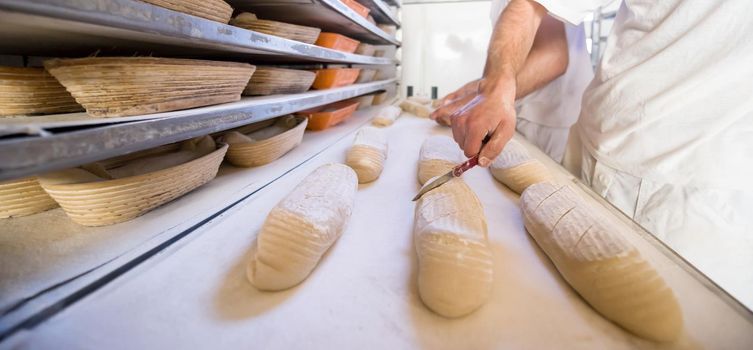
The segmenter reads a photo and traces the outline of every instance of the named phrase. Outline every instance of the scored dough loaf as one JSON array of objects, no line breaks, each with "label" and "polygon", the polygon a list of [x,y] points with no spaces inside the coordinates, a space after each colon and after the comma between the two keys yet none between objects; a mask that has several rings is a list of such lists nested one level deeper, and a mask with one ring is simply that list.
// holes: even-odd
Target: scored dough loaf
[{"label": "scored dough loaf", "polygon": [[372,127],[364,127],[358,131],[353,144],[347,153],[346,160],[346,164],[352,168],[357,174],[359,183],[367,183],[376,180],[382,172],[388,149],[387,140],[382,130]]},{"label": "scored dough loaf", "polygon": [[399,116],[402,111],[399,107],[391,105],[382,107],[377,113],[375,117],[372,122],[372,125],[379,127],[384,127],[392,125]]},{"label": "scored dough loaf", "polygon": [[414,232],[414,239],[418,260],[418,286],[420,297],[427,306],[437,313],[446,317],[458,317],[471,313],[485,303],[491,293],[493,278],[493,260],[487,236],[487,227],[482,205],[470,188],[460,178],[455,178],[422,196],[417,202],[415,211]]},{"label": "scored dough loaf", "polygon": [[435,135],[428,138],[423,142],[420,152],[418,168],[418,178],[420,183],[423,184],[430,179],[436,176],[443,175],[449,171],[455,166],[463,161],[463,153],[453,139],[447,136]]},{"label": "scored dough loaf", "polygon": [[525,226],[532,237],[551,260],[564,279],[595,309],[605,317],[640,337],[656,341],[672,341],[678,337],[682,329],[682,312],[673,292],[654,268],[637,249],[621,237],[628,234],[629,227],[597,213],[597,209],[583,201],[570,186],[557,187],[549,183],[540,183],[529,186],[520,197]]},{"label": "scored dough loaf", "polygon": [[342,164],[327,164],[318,168],[310,174],[270,211],[260,231],[255,245],[252,249],[246,272],[248,280],[260,290],[283,290],[294,286],[303,281],[317,265],[321,257],[340,236],[344,230],[353,209],[357,187],[357,176],[351,168]]},{"label": "scored dough loaf", "polygon": [[529,186],[536,183],[543,182],[552,181],[553,179],[549,171],[539,160],[532,158],[524,146],[514,140],[510,140],[505,146],[500,155],[494,160],[490,166],[490,171],[495,179],[502,183],[515,192],[520,194]]}]

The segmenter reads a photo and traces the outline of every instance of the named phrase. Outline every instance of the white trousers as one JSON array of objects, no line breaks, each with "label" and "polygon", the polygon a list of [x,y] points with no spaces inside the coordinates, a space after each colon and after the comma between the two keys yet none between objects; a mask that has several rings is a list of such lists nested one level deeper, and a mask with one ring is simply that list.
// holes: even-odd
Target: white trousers
[{"label": "white trousers", "polygon": [[557,162],[561,162],[566,146],[569,132],[569,128],[563,128],[551,127],[539,124],[518,117],[516,124],[516,130],[528,140],[548,155]]},{"label": "white trousers", "polygon": [[678,253],[695,267],[749,308],[753,310],[753,192],[748,192],[681,186],[669,183],[659,183],[635,176],[607,166],[591,155],[582,145],[576,123],[571,130],[563,163],[570,172],[579,177],[595,191]]}]

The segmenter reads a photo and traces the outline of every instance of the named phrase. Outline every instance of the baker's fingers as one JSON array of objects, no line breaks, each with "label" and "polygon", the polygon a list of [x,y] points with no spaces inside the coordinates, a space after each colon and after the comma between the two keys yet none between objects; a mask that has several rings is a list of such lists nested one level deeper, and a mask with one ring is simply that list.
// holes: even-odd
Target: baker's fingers
[{"label": "baker's fingers", "polygon": [[442,117],[436,119],[436,120],[440,125],[447,126],[451,126],[451,121],[449,117],[450,116],[444,116]]},{"label": "baker's fingers", "polygon": [[465,125],[465,134],[463,147],[462,147],[466,157],[471,157],[480,153],[482,144],[482,140],[487,136],[489,128],[483,125],[483,119],[470,119],[474,117],[469,117],[469,119]]},{"label": "baker's fingers", "polygon": [[451,125],[451,120],[465,104],[473,98],[473,96],[468,96],[452,102],[445,106],[440,107],[430,114],[430,119],[437,121],[442,120],[447,121],[447,125]]},{"label": "baker's fingers", "polygon": [[457,144],[461,147],[464,145],[465,135],[465,123],[464,125],[465,120],[461,117],[462,118],[457,118],[452,119],[450,125],[452,129],[453,138]]},{"label": "baker's fingers", "polygon": [[500,123],[492,134],[490,140],[483,147],[479,155],[479,165],[483,167],[489,166],[494,159],[500,154],[507,142],[512,138],[515,128],[515,118],[510,119],[505,119]]}]

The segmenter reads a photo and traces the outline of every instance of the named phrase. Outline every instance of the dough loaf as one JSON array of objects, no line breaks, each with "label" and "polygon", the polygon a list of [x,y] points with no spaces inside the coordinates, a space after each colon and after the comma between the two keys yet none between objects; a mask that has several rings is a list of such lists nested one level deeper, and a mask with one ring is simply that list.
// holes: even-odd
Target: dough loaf
[{"label": "dough loaf", "polygon": [[584,202],[570,186],[557,187],[548,183],[540,183],[529,186],[521,195],[521,206],[527,230],[550,259],[563,277],[591,306],[607,318],[638,336],[655,341],[671,341],[677,338],[682,330],[682,313],[674,294],[650,263],[642,257],[639,251],[622,237],[629,234],[630,228],[623,224],[598,215],[598,210]]},{"label": "dough loaf", "polygon": [[283,290],[294,286],[303,281],[317,265],[321,257],[340,236],[344,230],[353,209],[357,185],[357,176],[350,167],[340,164],[327,164],[318,168],[304,179],[299,185],[271,210],[260,231],[247,266],[247,279],[260,290]]},{"label": "dough loaf", "polygon": [[400,108],[404,111],[422,118],[428,118],[434,110],[429,105],[425,105],[414,101],[408,100],[403,100],[400,104]]},{"label": "dough loaf", "polygon": [[469,187],[460,178],[455,178],[443,185],[423,195],[417,202],[415,211],[414,232],[414,240],[418,258],[418,285],[420,297],[427,306],[437,313],[446,317],[458,317],[471,313],[485,303],[491,293],[493,278],[493,260],[487,237],[487,227],[482,205]]},{"label": "dough loaf", "polygon": [[523,145],[514,140],[510,140],[505,146],[502,152],[494,161],[490,166],[490,171],[495,179],[504,184],[516,193],[520,194],[529,186],[535,183],[553,181],[553,178],[547,168],[538,160],[531,157]]},{"label": "dough loaf", "polygon": [[396,106],[390,105],[383,107],[378,111],[376,117],[372,120],[372,125],[380,127],[384,127],[392,125],[402,112],[402,110]]},{"label": "dough loaf", "polygon": [[423,184],[431,178],[444,174],[463,161],[463,153],[452,138],[445,136],[436,135],[428,137],[423,143],[420,152],[418,170],[418,178],[420,183]]},{"label": "dough loaf", "polygon": [[388,149],[387,140],[382,130],[372,127],[364,127],[358,131],[355,137],[354,143],[347,153],[346,160],[346,164],[352,168],[357,174],[359,183],[367,183],[376,180],[382,172]]}]

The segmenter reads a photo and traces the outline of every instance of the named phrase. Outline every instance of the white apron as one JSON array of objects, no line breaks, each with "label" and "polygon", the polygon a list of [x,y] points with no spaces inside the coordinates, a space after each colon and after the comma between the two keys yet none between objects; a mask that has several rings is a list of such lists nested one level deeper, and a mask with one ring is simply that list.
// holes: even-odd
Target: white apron
[{"label": "white apron", "polygon": [[[584,94],[580,118],[573,128],[564,161],[569,170],[580,176],[598,192],[654,234],[749,307],[753,307],[753,134],[753,22],[749,19],[753,10],[753,0],[665,0],[659,1],[625,0],[618,13],[595,77]],[[572,23],[580,23],[589,10],[612,1],[584,0],[537,0],[554,16]]]}]

